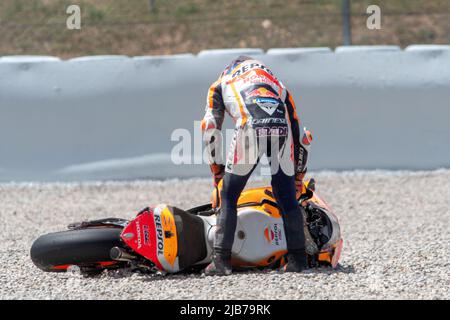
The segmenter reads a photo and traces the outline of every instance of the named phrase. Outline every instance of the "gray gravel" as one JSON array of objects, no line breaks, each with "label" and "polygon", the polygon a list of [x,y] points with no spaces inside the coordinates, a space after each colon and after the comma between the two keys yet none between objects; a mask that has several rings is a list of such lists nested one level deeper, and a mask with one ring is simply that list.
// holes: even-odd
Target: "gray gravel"
[{"label": "gray gravel", "polygon": [[184,208],[209,201],[210,181],[202,179],[158,182],[151,181],[68,184],[0,184],[0,298],[7,299],[258,299],[449,299],[450,215],[450,169],[427,172],[387,172],[383,171],[331,173],[322,172],[315,175],[319,191],[329,202],[340,218],[345,244],[340,267],[336,270],[325,269],[311,270],[301,274],[281,274],[275,271],[233,274],[229,277],[203,277],[199,275],[144,276],[123,271],[107,272],[99,276],[86,278],[76,273],[51,274],[42,272],[33,265],[29,257],[29,249],[33,240],[41,234],[64,229],[68,223],[85,219],[115,216],[129,218],[146,205],[165,202]]}]

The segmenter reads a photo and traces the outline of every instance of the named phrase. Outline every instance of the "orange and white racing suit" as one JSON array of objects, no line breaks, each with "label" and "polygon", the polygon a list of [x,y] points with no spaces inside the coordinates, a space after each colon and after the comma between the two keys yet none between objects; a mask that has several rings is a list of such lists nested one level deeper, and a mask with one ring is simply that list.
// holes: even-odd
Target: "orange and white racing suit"
[{"label": "orange and white racing suit", "polygon": [[303,229],[303,214],[296,198],[295,176],[300,176],[301,181],[306,169],[308,139],[301,141],[300,124],[292,96],[285,87],[263,63],[248,57],[239,57],[227,67],[209,89],[207,98],[206,113],[202,122],[202,128],[212,171],[215,175],[223,168],[221,153],[221,137],[220,133],[226,111],[235,121],[235,132],[226,162],[221,193],[221,212],[218,217],[214,245],[215,253],[230,256],[237,222],[237,201],[249,177],[263,154],[267,155],[271,165],[271,181],[273,193],[281,210],[285,229],[288,251],[293,254],[305,255],[305,241]]},{"label": "orange and white racing suit", "polygon": [[[258,150],[257,144],[252,137],[271,136],[285,137],[286,147],[280,146],[281,152],[277,159],[287,174],[305,174],[309,144],[309,140],[302,141],[302,137],[306,136],[298,118],[294,101],[291,94],[282,83],[264,64],[257,60],[251,59],[241,61],[240,57],[234,61],[223,71],[218,80],[210,86],[207,97],[206,112],[202,122],[202,128],[211,165],[223,163],[221,155],[221,145],[217,140],[217,130],[221,130],[226,111],[235,121],[235,133],[226,162],[226,171],[238,174],[245,174],[254,166],[254,155],[258,159],[262,150]],[[250,137],[245,144],[244,136]]]}]

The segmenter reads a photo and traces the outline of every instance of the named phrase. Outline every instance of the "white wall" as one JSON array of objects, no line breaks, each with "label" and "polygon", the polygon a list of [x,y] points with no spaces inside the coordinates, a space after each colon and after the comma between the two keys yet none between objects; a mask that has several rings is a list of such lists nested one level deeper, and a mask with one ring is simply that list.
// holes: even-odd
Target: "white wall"
[{"label": "white wall", "polygon": [[206,165],[178,166],[171,165],[169,154],[175,143],[170,141],[171,132],[177,128],[186,128],[193,131],[193,121],[202,119],[208,86],[236,54],[248,52],[266,63],[292,91],[304,125],[311,129],[315,138],[310,163],[311,170],[326,169],[380,168],[385,169],[426,169],[450,166],[450,46],[412,46],[404,50],[391,46],[337,48],[334,52],[328,48],[310,48],[272,49],[265,53],[260,49],[208,51],[195,56],[190,54],[171,56],[145,57],[108,56],[79,58],[65,61],[52,57],[0,57],[0,181],[108,179],[122,179],[148,177],[158,178],[210,174]]}]

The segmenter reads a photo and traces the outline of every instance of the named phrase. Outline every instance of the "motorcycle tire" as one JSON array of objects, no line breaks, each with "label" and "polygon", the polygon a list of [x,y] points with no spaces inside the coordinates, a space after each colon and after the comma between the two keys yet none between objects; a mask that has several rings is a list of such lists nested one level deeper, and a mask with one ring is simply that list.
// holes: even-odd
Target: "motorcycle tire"
[{"label": "motorcycle tire", "polygon": [[95,227],[90,228],[51,233],[42,236],[35,240],[30,250],[31,259],[36,266],[43,271],[52,272],[61,272],[66,271],[69,267],[74,265],[80,267],[81,271],[91,272],[111,268],[117,268],[124,265],[124,262],[116,261],[111,259],[110,254],[111,248],[124,246],[120,239],[121,228]]}]

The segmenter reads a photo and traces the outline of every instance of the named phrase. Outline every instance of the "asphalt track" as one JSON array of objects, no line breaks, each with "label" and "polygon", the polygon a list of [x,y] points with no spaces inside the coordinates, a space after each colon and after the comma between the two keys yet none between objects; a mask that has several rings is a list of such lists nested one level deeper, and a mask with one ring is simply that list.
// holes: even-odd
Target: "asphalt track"
[{"label": "asphalt track", "polygon": [[138,210],[148,205],[163,202],[186,208],[209,201],[210,181],[203,179],[152,181],[51,184],[0,184],[0,299],[300,299],[450,299],[450,280],[448,264],[450,255],[450,170],[414,172],[402,171],[390,172],[385,171],[323,172],[315,174],[318,191],[330,204],[340,219],[345,242],[340,266],[336,269],[315,269],[299,274],[282,274],[277,271],[237,273],[229,277],[206,277],[198,275],[145,276],[124,271],[106,272],[96,277],[85,277],[75,273],[44,273],[34,266],[29,257],[29,249],[33,240],[43,233],[63,230],[68,223],[85,219],[117,216],[131,219]]}]

